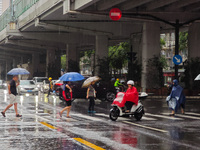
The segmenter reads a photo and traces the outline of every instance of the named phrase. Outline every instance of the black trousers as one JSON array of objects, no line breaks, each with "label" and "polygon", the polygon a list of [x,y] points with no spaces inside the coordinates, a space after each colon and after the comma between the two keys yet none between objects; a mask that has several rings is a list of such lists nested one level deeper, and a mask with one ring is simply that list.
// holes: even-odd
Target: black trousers
[{"label": "black trousers", "polygon": [[88,110],[90,111],[94,111],[94,107],[95,103],[94,97],[89,97],[89,106]]},{"label": "black trousers", "polygon": [[48,95],[46,96],[49,96],[52,91],[50,88],[48,91]]},{"label": "black trousers", "polygon": [[125,107],[126,105],[126,110],[131,110],[131,109],[134,104],[133,102],[127,101],[126,100]]}]

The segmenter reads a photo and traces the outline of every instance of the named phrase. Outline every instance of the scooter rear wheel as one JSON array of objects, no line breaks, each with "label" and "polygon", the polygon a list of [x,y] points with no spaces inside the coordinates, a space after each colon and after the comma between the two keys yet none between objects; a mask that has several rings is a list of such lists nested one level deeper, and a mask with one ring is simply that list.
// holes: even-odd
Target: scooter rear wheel
[{"label": "scooter rear wheel", "polygon": [[119,115],[119,114],[118,110],[114,109],[111,109],[110,114],[111,115],[109,115],[111,120],[114,121],[116,121],[118,119]]},{"label": "scooter rear wheel", "polygon": [[143,115],[142,111],[141,113],[138,113],[134,114],[134,118],[135,117],[137,121],[140,121]]}]

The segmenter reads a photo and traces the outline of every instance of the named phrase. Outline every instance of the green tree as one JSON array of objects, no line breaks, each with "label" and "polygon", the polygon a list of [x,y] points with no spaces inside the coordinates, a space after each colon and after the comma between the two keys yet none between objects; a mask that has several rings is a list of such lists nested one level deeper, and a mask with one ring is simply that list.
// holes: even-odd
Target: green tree
[{"label": "green tree", "polygon": [[128,62],[127,57],[127,53],[130,51],[129,44],[128,42],[122,42],[117,45],[115,46],[110,46],[109,49],[109,55],[110,65],[115,71],[117,70],[121,70],[127,63]]},{"label": "green tree", "polygon": [[154,56],[154,57],[148,60],[148,64],[147,67],[148,71],[148,75],[147,75],[149,80],[148,81],[148,87],[154,88],[158,88],[163,87],[164,84],[163,69],[167,67],[167,62],[165,58],[163,57]]},{"label": "green tree", "polygon": [[66,68],[66,55],[62,55],[61,58],[61,68],[65,70]]},{"label": "green tree", "polygon": [[160,46],[161,50],[166,43],[164,39],[160,38]]},{"label": "green tree", "polygon": [[186,52],[186,51],[188,48],[188,32],[180,32],[179,35],[179,50],[185,52]]}]

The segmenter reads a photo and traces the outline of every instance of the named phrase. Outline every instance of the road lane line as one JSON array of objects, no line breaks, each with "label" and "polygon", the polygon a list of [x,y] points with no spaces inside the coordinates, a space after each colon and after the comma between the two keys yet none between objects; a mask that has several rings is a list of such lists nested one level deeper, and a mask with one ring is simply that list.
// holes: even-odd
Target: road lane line
[{"label": "road lane line", "polygon": [[184,120],[180,118],[170,117],[171,116],[158,115],[148,113],[144,113],[146,114],[144,115],[151,116],[162,118],[173,120]]},{"label": "road lane line", "polygon": [[104,149],[89,142],[80,138],[72,138],[75,140],[91,148],[95,150],[106,150]]},{"label": "road lane line", "polygon": [[142,125],[130,122],[126,121],[122,121],[125,123],[126,123],[136,126],[148,129],[161,132],[164,133],[168,133],[168,131],[160,129],[155,128]]},{"label": "road lane line", "polygon": [[40,123],[49,128],[54,129],[58,129],[58,128],[51,125],[45,122],[40,122]]}]

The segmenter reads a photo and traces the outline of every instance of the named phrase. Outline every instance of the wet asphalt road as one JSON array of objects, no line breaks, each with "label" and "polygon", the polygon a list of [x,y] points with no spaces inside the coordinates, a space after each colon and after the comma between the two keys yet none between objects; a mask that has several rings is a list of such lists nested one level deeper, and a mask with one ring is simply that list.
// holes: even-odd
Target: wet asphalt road
[{"label": "wet asphalt road", "polygon": [[[200,149],[200,106],[200,100],[187,100],[186,107],[186,115],[177,114],[174,118],[167,115],[170,113],[164,100],[158,99],[146,99],[142,101],[144,105],[146,114],[141,121],[137,121],[133,118],[120,118],[115,122],[111,121],[109,118],[110,103],[97,100],[95,108],[97,112],[94,116],[87,113],[88,101],[84,100],[74,100],[71,113],[71,118],[66,118],[64,113],[62,118],[59,117],[58,112],[65,106],[58,98],[52,95],[48,99],[44,93],[37,96],[26,96],[28,95],[18,96],[18,112],[24,116],[16,119],[13,106],[6,114],[7,118],[0,117],[0,149],[25,150],[39,149],[46,150],[57,149],[76,150],[95,149],[100,150],[104,149],[121,150],[130,150],[134,149],[149,150],[173,150]],[[1,105],[0,109],[3,110],[8,105],[8,101],[6,93],[4,90],[0,90],[0,97]]]}]

